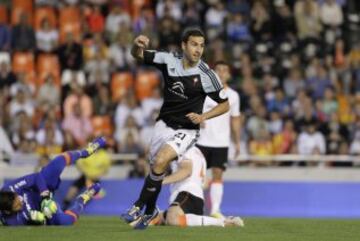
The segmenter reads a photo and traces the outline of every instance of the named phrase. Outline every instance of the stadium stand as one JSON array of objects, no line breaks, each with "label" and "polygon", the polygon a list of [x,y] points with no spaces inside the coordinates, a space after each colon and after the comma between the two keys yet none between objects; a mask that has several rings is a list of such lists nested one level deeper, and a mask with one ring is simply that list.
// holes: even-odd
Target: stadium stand
[{"label": "stadium stand", "polygon": [[[215,61],[224,59],[232,64],[232,75],[231,86],[238,91],[241,97],[242,129],[242,147],[240,161],[241,165],[267,166],[281,165],[320,165],[323,161],[309,162],[295,157],[299,154],[321,156],[325,161],[327,154],[343,156],[338,161],[332,156],[326,166],[354,166],[351,155],[360,154],[360,44],[359,3],[355,0],[262,0],[250,1],[246,0],[228,1],[212,0],[202,1],[160,0],[156,1],[146,0],[129,1],[125,0],[96,1],[86,0],[80,1],[12,0],[0,2],[0,62],[11,62],[11,70],[0,70],[0,101],[3,107],[0,112],[1,126],[7,134],[1,137],[10,140],[16,152],[25,151],[18,144],[27,141],[30,146],[29,150],[36,151],[37,142],[35,135],[41,128],[49,110],[58,110],[54,116],[54,122],[63,140],[62,148],[77,148],[76,143],[69,141],[61,127],[64,120],[64,102],[71,93],[73,101],[79,99],[76,93],[85,93],[102,114],[105,109],[106,115],[91,114],[89,118],[94,135],[103,134],[111,136],[114,141],[121,140],[119,130],[125,131],[114,116],[117,109],[129,112],[126,108],[116,108],[125,103],[129,92],[135,93],[138,102],[136,108],[145,108],[143,103],[151,103],[153,89],[162,85],[157,73],[147,67],[131,63],[128,57],[133,37],[141,33],[151,37],[151,48],[178,51],[181,30],[187,27],[198,26],[206,30],[207,44],[204,59],[212,66]],[[11,118],[9,110],[16,97],[10,92],[19,81],[10,81],[10,73],[25,74],[26,80],[40,88],[50,73],[61,93],[60,103],[52,106],[37,102],[40,91],[35,91],[29,98],[29,105],[43,115],[26,116],[26,112],[20,112]],[[38,48],[18,40],[23,36],[32,36],[34,30],[39,31],[44,20],[48,20],[52,29],[59,33],[54,49],[45,54]],[[143,113],[152,113],[148,110],[134,112],[138,132],[151,126],[153,122]],[[24,15],[30,25],[25,32],[17,24]],[[107,87],[110,101],[98,94],[100,86]],[[35,118],[27,131],[21,130],[22,122],[27,122],[30,118]],[[64,44],[70,32],[76,41]],[[264,156],[262,163],[252,158],[253,154]],[[113,148],[117,153],[121,143],[114,143]],[[112,45],[117,52],[116,60],[111,53]],[[16,44],[25,45],[24,49],[13,49]],[[266,158],[276,154],[290,160],[282,160],[278,157]],[[304,140],[310,144],[304,147],[298,140]],[[49,132],[49,143],[56,138]],[[139,145],[146,151],[146,144],[139,141]],[[46,94],[49,85],[40,92]],[[14,35],[14,28],[21,35]],[[343,161],[344,155],[348,157],[348,161]],[[74,93],[79,86],[82,90]]]}]

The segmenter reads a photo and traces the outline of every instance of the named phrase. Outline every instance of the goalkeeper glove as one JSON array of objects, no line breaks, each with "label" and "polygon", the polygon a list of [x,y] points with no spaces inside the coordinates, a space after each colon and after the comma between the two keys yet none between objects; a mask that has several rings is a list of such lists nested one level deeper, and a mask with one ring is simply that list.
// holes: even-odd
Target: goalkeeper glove
[{"label": "goalkeeper glove", "polygon": [[44,192],[45,195],[41,194],[42,198],[43,198],[41,202],[41,210],[44,215],[49,219],[52,218],[52,215],[57,212],[57,205],[55,201],[51,199],[51,193],[49,192]]},{"label": "goalkeeper glove", "polygon": [[30,217],[31,221],[32,221],[37,224],[45,224],[45,216],[42,212],[35,210],[30,210]]}]

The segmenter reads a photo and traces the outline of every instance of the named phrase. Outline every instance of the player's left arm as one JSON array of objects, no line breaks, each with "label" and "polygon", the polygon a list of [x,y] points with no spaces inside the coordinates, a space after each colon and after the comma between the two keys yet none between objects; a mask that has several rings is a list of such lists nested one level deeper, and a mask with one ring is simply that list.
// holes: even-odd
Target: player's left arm
[{"label": "player's left arm", "polygon": [[165,177],[163,181],[163,184],[169,184],[181,181],[187,178],[191,175],[192,171],[192,162],[189,160],[184,160],[179,163],[179,169],[175,172],[170,175]]},{"label": "player's left arm", "polygon": [[241,127],[240,108],[240,99],[238,94],[236,94],[234,98],[234,102],[230,107],[230,114],[231,120],[230,118],[231,130],[231,134],[233,141],[235,145],[235,157],[239,155],[240,153],[240,139]]}]

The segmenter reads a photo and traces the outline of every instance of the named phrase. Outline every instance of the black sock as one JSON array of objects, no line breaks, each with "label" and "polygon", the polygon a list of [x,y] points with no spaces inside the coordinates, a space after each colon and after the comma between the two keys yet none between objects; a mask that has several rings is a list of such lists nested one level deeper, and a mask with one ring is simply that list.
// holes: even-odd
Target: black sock
[{"label": "black sock", "polygon": [[146,178],[139,198],[139,199],[133,204],[141,209],[142,209],[146,203],[147,207],[145,213],[147,214],[151,214],[154,210],[158,196],[160,192],[164,175],[163,173],[161,174],[157,174],[152,171],[151,172]]}]

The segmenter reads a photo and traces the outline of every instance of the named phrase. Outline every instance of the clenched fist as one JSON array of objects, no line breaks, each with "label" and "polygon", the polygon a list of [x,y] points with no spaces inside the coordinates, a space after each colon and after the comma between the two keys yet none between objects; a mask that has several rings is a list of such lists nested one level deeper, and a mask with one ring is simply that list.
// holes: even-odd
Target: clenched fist
[{"label": "clenched fist", "polygon": [[144,35],[140,35],[134,39],[134,43],[137,47],[145,49],[149,46],[149,43],[150,41],[148,37]]}]

